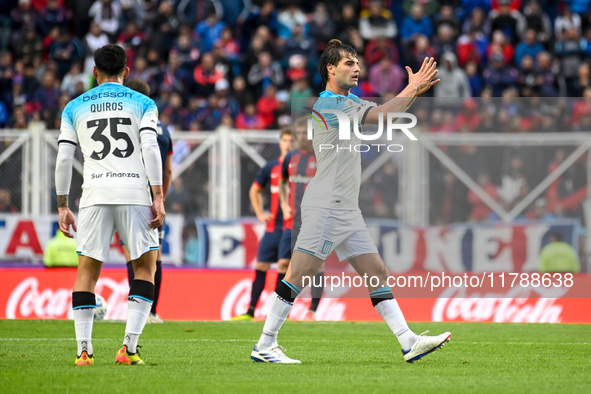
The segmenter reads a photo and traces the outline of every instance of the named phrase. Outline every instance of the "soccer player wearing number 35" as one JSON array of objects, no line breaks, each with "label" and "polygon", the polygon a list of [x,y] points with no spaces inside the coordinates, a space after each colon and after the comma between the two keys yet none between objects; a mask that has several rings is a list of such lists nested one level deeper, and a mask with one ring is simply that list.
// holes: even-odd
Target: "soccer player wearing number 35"
[{"label": "soccer player wearing number 35", "polygon": [[[129,72],[125,51],[119,46],[110,44],[99,48],[94,55],[95,65],[93,72],[99,86],[85,93],[68,103],[62,114],[55,178],[58,201],[60,230],[68,237],[73,237],[70,227],[77,233],[78,272],[72,295],[72,300],[77,346],[76,365],[94,365],[94,354],[91,340],[95,302],[94,290],[104,261],[108,258],[110,241],[115,231],[119,232],[120,237],[128,248],[134,266],[135,276],[128,299],[128,316],[123,344],[114,360],[120,364],[144,364],[137,351],[138,339],[147,321],[154,295],[154,278],[159,245],[157,228],[161,226],[165,216],[162,187],[162,166],[157,139],[158,112],[153,100],[122,85]],[[67,205],[72,173],[72,161],[78,144],[84,157],[83,181],[77,228],[74,216]],[[149,186],[153,194],[152,201]]]}]

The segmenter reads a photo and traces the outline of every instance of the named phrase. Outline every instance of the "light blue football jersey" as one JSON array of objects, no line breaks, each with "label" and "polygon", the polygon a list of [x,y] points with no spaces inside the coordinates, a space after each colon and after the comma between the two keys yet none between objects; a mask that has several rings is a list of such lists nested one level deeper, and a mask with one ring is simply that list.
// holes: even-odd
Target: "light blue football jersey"
[{"label": "light blue football jersey", "polygon": [[61,127],[58,143],[68,143],[80,146],[84,159],[82,194],[80,207],[105,204],[110,205],[152,205],[148,185],[148,181],[142,157],[140,137],[142,133],[157,133],[158,113],[157,108],[153,100],[144,95],[117,83],[108,82],[88,91],[68,103],[64,109],[62,116]]}]

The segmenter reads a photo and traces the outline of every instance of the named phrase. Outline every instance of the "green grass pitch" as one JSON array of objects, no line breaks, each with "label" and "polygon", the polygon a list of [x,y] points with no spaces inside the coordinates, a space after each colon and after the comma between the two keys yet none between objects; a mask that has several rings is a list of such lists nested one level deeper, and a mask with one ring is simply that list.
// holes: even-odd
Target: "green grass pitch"
[{"label": "green grass pitch", "polygon": [[14,321],[0,320],[0,393],[54,392],[59,393],[105,392],[120,393],[267,392],[271,393],[306,392],[338,393],[359,392],[471,392],[517,392],[522,393],[561,392],[591,392],[591,327],[586,325],[510,324],[411,323],[410,327],[417,333],[429,329],[433,334],[448,330],[452,332],[451,343],[414,364],[404,363],[397,341],[384,323],[317,323],[287,322],[279,335],[280,342],[287,350],[288,356],[302,360],[302,365],[284,365],[253,363],[248,356],[262,329],[263,322],[169,322],[159,325],[147,325],[140,340],[142,357],[147,366],[119,366],[114,363],[115,354],[122,342],[124,324],[113,322],[94,323],[94,338],[95,366],[74,367],[76,349],[73,321]]}]

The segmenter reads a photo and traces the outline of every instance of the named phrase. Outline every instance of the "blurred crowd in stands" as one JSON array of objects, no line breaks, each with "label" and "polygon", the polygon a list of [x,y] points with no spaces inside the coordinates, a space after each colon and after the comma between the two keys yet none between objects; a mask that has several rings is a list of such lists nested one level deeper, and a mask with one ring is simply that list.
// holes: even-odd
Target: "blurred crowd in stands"
[{"label": "blurred crowd in stands", "polygon": [[340,2],[280,0],[3,0],[0,5],[0,127],[24,128],[31,119],[42,119],[52,130],[59,127],[61,111],[67,101],[95,85],[92,77],[93,51],[108,43],[118,43],[126,49],[132,78],[139,78],[149,83],[164,123],[176,130],[212,130],[221,124],[243,129],[276,129],[289,122],[289,98],[316,95],[323,89],[317,67],[318,58],[329,39],[338,38],[357,49],[362,70],[360,84],[353,92],[364,97],[386,97],[397,94],[406,82],[406,64],[416,71],[425,56],[434,56],[439,62],[440,84],[430,93],[437,98],[458,97],[543,96],[591,97],[591,25],[590,0],[355,0]]},{"label": "blurred crowd in stands", "polygon": [[[126,49],[132,77],[149,83],[162,120],[171,130],[210,131],[223,124],[238,129],[277,129],[290,123],[290,98],[314,96],[323,90],[317,66],[320,55],[330,38],[337,38],[354,47],[359,55],[362,76],[354,94],[365,97],[393,97],[406,85],[406,64],[416,71],[426,55],[436,57],[441,81],[429,94],[436,109],[424,108],[417,114],[431,126],[429,131],[445,133],[466,132],[590,131],[591,127],[591,0],[349,0],[338,2],[308,0],[5,0],[0,2],[0,128],[24,129],[32,119],[44,121],[49,129],[59,129],[61,112],[68,101],[94,86],[92,71],[94,50],[108,43],[117,43]],[[466,171],[478,170],[480,160],[505,158],[497,172],[469,174],[493,197],[509,208],[539,181],[535,174],[547,175],[547,168],[564,159],[565,149],[555,150],[533,161],[524,150],[517,155],[480,154],[478,147],[464,147],[453,155],[464,158]],[[461,184],[452,173],[442,167],[431,172],[434,192],[441,201],[430,206],[432,223],[490,219],[491,210]],[[371,180],[376,186],[363,189],[361,198],[375,215],[396,217],[398,167],[388,162]],[[561,178],[537,204],[562,213],[561,196],[576,192],[586,182],[578,172],[568,182]],[[181,201],[196,191],[185,192],[181,177],[170,196]],[[543,97],[582,97],[559,105],[544,105]],[[445,108],[454,96],[463,102],[461,112]],[[192,202],[205,214],[204,202]],[[520,103],[520,97],[531,97],[527,104]],[[524,175],[524,164],[534,172]],[[176,212],[188,209],[180,203]]]}]

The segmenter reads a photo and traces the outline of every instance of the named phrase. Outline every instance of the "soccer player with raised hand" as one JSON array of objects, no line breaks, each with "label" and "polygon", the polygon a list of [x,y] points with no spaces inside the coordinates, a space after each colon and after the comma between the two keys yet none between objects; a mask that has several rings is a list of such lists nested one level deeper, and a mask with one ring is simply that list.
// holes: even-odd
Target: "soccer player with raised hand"
[{"label": "soccer player with raised hand", "polygon": [[[55,178],[59,215],[59,228],[67,237],[73,237],[71,230],[77,231],[78,272],[72,295],[72,302],[78,348],[75,365],[94,365],[94,353],[92,343],[92,332],[95,303],[94,289],[101,272],[102,264],[109,256],[110,241],[116,230],[127,247],[134,265],[135,276],[128,299],[128,316],[122,348],[116,354],[115,361],[120,364],[137,365],[144,364],[137,351],[138,339],[147,321],[154,295],[154,277],[159,246],[157,228],[162,225],[165,215],[162,186],[162,165],[156,135],[158,112],[153,100],[122,85],[129,72],[125,51],[120,46],[108,44],[95,51],[93,73],[99,85],[68,103],[63,111],[56,164]],[[68,204],[74,153],[79,144],[84,158],[83,191],[79,206],[78,227]],[[151,199],[149,187],[154,195]]]},{"label": "soccer player with raised hand", "polygon": [[[361,180],[361,160],[359,151],[351,148],[361,140],[350,130],[345,131],[349,138],[340,138],[340,121],[334,113],[322,112],[323,109],[340,111],[348,117],[350,125],[379,122],[382,113],[405,112],[418,96],[427,91],[440,81],[433,79],[437,76],[436,63],[433,58],[426,58],[418,72],[414,73],[407,67],[409,83],[398,96],[379,106],[375,103],[361,99],[349,92],[358,85],[360,69],[355,49],[336,40],[330,40],[319,61],[320,74],[326,87],[315,104],[314,111],[323,114],[327,125],[314,126],[313,144],[317,162],[317,172],[305,190],[301,205],[302,225],[296,241],[291,263],[284,279],[275,291],[261,337],[251,353],[251,359],[258,362],[277,363],[301,363],[285,355],[278,343],[277,335],[292,308],[295,299],[301,291],[304,277],[312,278],[323,262],[334,249],[340,261],[348,260],[361,276],[376,277],[380,281],[375,288],[368,283],[369,296],[374,307],[386,322],[399,341],[406,362],[414,362],[444,345],[452,335],[448,332],[435,336],[417,335],[409,327],[387,282],[389,272],[380,255],[363,219],[358,203]],[[339,149],[320,149],[330,145]]]}]

